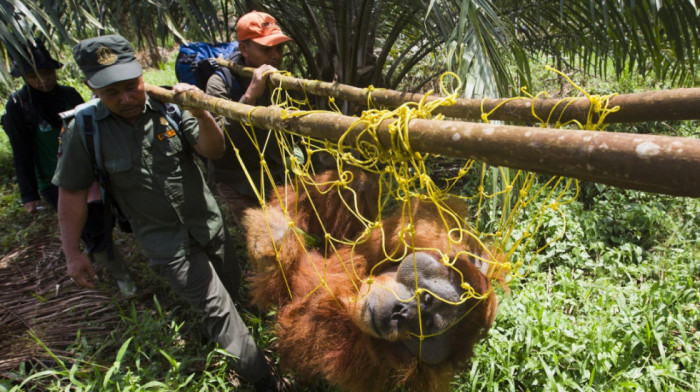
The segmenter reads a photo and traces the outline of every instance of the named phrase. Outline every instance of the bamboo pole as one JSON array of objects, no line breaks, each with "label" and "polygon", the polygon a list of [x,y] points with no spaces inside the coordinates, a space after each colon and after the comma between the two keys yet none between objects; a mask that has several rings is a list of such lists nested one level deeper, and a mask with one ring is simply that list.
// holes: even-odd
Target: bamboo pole
[{"label": "bamboo pole", "polygon": [[[605,119],[605,123],[619,123],[700,119],[700,88],[680,88],[668,90],[619,95],[611,97],[609,107],[620,106],[620,111],[608,115]],[[300,79],[273,73],[270,78],[273,85],[288,89],[301,91],[322,96],[330,96],[365,105],[370,92],[373,103],[383,107],[395,108],[407,102],[420,102],[425,96],[421,94],[402,93],[394,90],[380,89],[370,90],[342,84]],[[574,120],[585,123],[587,119],[590,103],[587,97],[569,99],[563,103],[561,99],[538,99],[534,101],[534,110],[538,117],[545,120],[551,118],[550,124],[559,119],[563,122]],[[533,99],[519,99],[506,102],[508,99],[484,99],[483,110],[487,113],[503,103],[488,119],[497,120],[532,123],[536,121],[533,115]],[[458,99],[455,105],[438,108],[435,112],[453,118],[475,120],[481,119],[482,107],[482,99]],[[252,76],[253,69],[219,58],[219,64],[228,67],[234,72],[247,77]],[[426,101],[432,101],[441,97],[428,96]],[[592,120],[597,123],[598,117],[594,116]]]},{"label": "bamboo pole", "polygon": [[[691,138],[591,131],[564,130],[518,126],[495,125],[457,121],[440,121],[415,119],[410,122],[409,142],[412,150],[455,157],[476,159],[492,165],[576,178],[625,188],[681,196],[700,197],[700,140]],[[275,107],[255,107],[209,96],[201,92],[188,92],[176,97],[171,91],[147,84],[147,91],[157,99],[190,107],[202,108],[235,120],[249,119],[254,126],[266,129],[286,130],[306,136],[337,141],[352,127],[346,143],[351,143],[366,127],[355,124],[357,118],[331,113],[316,113],[282,119],[282,109]],[[385,120],[378,129],[379,141],[386,149],[391,145],[391,136],[388,130],[392,120]]]}]

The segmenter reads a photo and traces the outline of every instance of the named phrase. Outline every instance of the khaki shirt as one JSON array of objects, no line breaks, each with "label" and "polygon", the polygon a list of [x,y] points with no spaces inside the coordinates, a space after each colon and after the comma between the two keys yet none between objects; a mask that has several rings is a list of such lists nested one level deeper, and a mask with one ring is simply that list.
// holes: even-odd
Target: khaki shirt
[{"label": "khaki shirt", "polygon": [[[193,146],[197,143],[199,128],[197,120],[188,111],[183,112],[180,128],[184,140],[174,133],[161,113],[161,103],[148,97],[144,112],[134,125],[113,114],[99,101],[94,115],[98,125],[95,137],[101,148],[104,165],[114,197],[129,220],[135,235],[148,258],[178,257],[189,253],[190,236],[202,245],[207,244],[222,227],[223,223],[220,211],[193,157]],[[76,129],[75,121],[71,121],[62,137],[62,150],[53,180],[54,185],[70,190],[87,189],[95,179],[83,132]]]}]

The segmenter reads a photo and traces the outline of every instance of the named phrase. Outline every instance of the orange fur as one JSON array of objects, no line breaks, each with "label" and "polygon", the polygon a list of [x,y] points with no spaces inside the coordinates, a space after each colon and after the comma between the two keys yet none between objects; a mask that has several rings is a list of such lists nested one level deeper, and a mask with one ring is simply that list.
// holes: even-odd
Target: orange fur
[{"label": "orange fur", "polygon": [[[323,239],[322,225],[334,238],[357,238],[365,229],[358,220],[348,214],[340,199],[352,199],[346,191],[325,193],[327,186],[318,191],[296,193],[293,188],[279,189],[285,201],[274,199],[264,210],[248,210],[244,221],[247,231],[249,252],[258,272],[251,279],[253,304],[262,307],[275,306],[279,308],[276,331],[277,337],[275,347],[285,367],[293,371],[300,380],[324,379],[349,391],[388,391],[398,386],[415,391],[446,391],[456,368],[471,356],[475,343],[484,337],[495,316],[496,300],[492,293],[484,300],[470,299],[476,307],[457,326],[460,338],[454,343],[449,359],[435,366],[422,363],[399,342],[391,342],[365,334],[353,321],[352,302],[357,297],[359,284],[371,274],[375,275],[392,266],[390,262],[381,262],[386,259],[381,240],[398,255],[422,248],[438,248],[452,257],[464,249],[483,255],[476,240],[465,238],[458,244],[449,244],[444,222],[437,210],[429,203],[411,203],[411,214],[398,214],[382,220],[382,227],[365,234],[356,247],[344,246],[335,251],[327,251],[324,246],[310,248],[295,227]],[[365,216],[372,218],[376,215],[377,195],[376,180],[364,173],[355,170],[355,181],[351,185],[362,189],[358,203]],[[454,265],[478,293],[490,292],[490,283],[469,260],[468,256],[461,254]],[[401,230],[408,222],[408,215],[417,229],[412,248],[406,250],[401,239]],[[322,183],[334,179],[334,174],[326,172],[315,179]],[[287,207],[294,224],[290,224],[281,212],[283,207]],[[311,208],[311,203],[317,207],[321,217],[320,222]],[[275,247],[281,256],[276,259]]]}]

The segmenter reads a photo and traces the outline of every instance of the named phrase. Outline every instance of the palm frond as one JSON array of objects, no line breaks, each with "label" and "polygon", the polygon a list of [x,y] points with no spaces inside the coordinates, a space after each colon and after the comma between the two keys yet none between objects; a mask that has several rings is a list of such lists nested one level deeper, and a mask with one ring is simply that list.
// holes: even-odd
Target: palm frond
[{"label": "palm frond", "polygon": [[0,339],[3,343],[0,347],[0,373],[4,374],[9,371],[28,361],[37,363],[55,356],[72,357],[67,350],[74,344],[77,336],[93,338],[110,334],[113,328],[120,320],[120,315],[115,302],[105,293],[93,290],[87,290],[77,287],[65,273],[65,260],[61,257],[60,244],[57,239],[50,243],[34,244],[10,252],[0,260],[1,297],[0,302]]},{"label": "palm frond", "polygon": [[557,1],[501,1],[501,8],[513,18],[518,39],[527,50],[533,53],[541,53],[559,62],[591,74],[605,75],[610,64],[617,76],[624,72],[653,73],[658,79],[670,79],[673,84],[692,85],[695,76],[700,38],[700,17],[697,6],[689,0],[668,0],[661,3],[654,0],[646,0],[631,2],[614,2],[603,0],[591,0],[587,2]]},{"label": "palm frond", "polygon": [[[697,60],[700,55],[700,13],[696,2],[691,0],[639,0],[630,2],[603,0],[575,1],[548,0],[347,0],[339,2],[328,0],[301,0],[292,2],[281,0],[116,0],[108,2],[100,0],[32,1],[0,0],[0,38],[6,65],[9,57],[20,56],[19,49],[28,40],[38,37],[45,39],[56,53],[63,46],[94,35],[117,32],[127,37],[139,47],[154,52],[154,47],[176,41],[194,40],[215,42],[231,40],[231,20],[254,8],[271,13],[294,41],[290,52],[294,57],[287,63],[299,68],[291,70],[305,77],[357,85],[397,86],[426,56],[441,53],[446,68],[456,71],[467,83],[466,95],[508,95],[530,79],[529,60],[540,55],[552,59],[556,66],[576,69],[594,75],[633,73],[648,74],[676,85],[695,85],[697,81]],[[0,81],[6,88],[12,83],[5,66],[0,72]]]}]

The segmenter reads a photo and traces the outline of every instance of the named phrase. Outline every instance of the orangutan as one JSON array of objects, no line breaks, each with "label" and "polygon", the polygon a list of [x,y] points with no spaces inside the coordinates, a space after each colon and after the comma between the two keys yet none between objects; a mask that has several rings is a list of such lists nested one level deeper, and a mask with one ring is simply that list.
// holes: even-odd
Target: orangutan
[{"label": "orangutan", "polygon": [[[278,308],[275,348],[284,367],[290,370],[303,382],[321,378],[348,391],[388,391],[398,387],[414,391],[447,391],[455,372],[471,357],[475,343],[484,338],[496,315],[497,301],[487,275],[489,263],[497,252],[486,249],[475,237],[447,232],[459,224],[429,202],[414,201],[397,208],[397,212],[373,224],[379,205],[377,177],[358,170],[343,172],[345,181],[338,185],[338,172],[324,172],[314,179],[316,186],[301,183],[280,188],[265,208],[248,210],[244,219],[249,254],[256,271],[251,280],[252,303],[263,308],[274,307]],[[451,207],[464,217],[467,211],[454,202]]]}]

